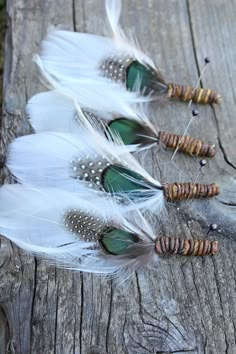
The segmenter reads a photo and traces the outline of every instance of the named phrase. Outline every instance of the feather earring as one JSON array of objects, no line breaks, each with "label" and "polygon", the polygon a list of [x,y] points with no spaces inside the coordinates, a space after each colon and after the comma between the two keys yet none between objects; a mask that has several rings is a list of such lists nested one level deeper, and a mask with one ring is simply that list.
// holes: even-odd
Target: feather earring
[{"label": "feather earring", "polygon": [[168,201],[181,200],[193,198],[206,198],[213,197],[219,194],[219,187],[215,184],[206,185],[195,183],[174,183],[161,185],[158,181],[151,177],[132,155],[126,150],[125,146],[110,143],[94,131],[92,135],[81,129],[76,135],[50,132],[40,133],[21,137],[14,140],[9,147],[7,161],[7,165],[13,175],[21,182],[32,186],[55,187],[77,192],[87,198],[101,194],[108,193],[123,203],[127,203],[132,207],[135,202],[135,207],[144,208],[157,213],[162,209],[164,198]]},{"label": "feather earring", "polygon": [[[198,103],[219,103],[221,99],[219,95],[210,89],[194,88],[187,86],[170,83],[166,83],[162,75],[158,70],[153,61],[138,47],[136,39],[128,38],[119,26],[119,21],[121,10],[121,2],[118,0],[106,0],[106,10],[108,18],[113,34],[113,39],[96,35],[56,30],[50,32],[45,40],[42,42],[40,54],[35,56],[35,60],[43,74],[49,83],[55,81],[60,88],[69,92],[82,104],[81,99],[81,91],[92,86],[95,90],[89,94],[94,109],[96,109],[96,103],[98,99],[96,92],[103,93],[104,97],[108,98],[111,91],[115,91],[116,99],[117,102],[122,101],[131,104],[151,100],[155,100],[159,97],[175,98],[184,101],[190,101]],[[109,103],[112,104],[110,101],[104,103],[106,107],[105,111],[109,111]],[[115,106],[113,101],[113,109],[114,111]]]},{"label": "feather earring", "polygon": [[14,185],[6,185],[0,188],[0,233],[26,251],[34,255],[40,256],[51,264],[62,267],[79,271],[106,274],[113,274],[119,276],[122,281],[130,276],[134,271],[139,270],[151,263],[155,264],[158,260],[158,255],[178,254],[186,256],[196,256],[213,255],[218,252],[218,241],[198,240],[187,240],[171,237],[165,237],[157,238],[149,224],[137,210],[130,214],[128,218],[124,218],[117,205],[105,199],[98,199],[96,204],[91,203],[75,194],[55,189],[31,189],[21,185]]},{"label": "feather earring", "polygon": [[[129,108],[129,118],[119,116],[110,113],[94,112],[86,108],[78,112],[72,100],[54,91],[56,90],[37,94],[30,99],[26,109],[32,125],[36,132],[47,131],[54,131],[70,133],[74,133],[81,125],[88,127],[91,123],[91,129],[95,129],[105,135],[109,140],[121,142],[129,147],[130,151],[145,149],[158,144],[170,149],[175,150],[178,146],[178,151],[194,156],[207,157],[214,157],[216,150],[214,144],[210,144],[186,135],[178,135],[162,131],[158,131],[148,118],[148,111],[146,106],[140,105],[136,110],[134,106]],[[121,102],[121,111],[126,111],[122,107]]]}]

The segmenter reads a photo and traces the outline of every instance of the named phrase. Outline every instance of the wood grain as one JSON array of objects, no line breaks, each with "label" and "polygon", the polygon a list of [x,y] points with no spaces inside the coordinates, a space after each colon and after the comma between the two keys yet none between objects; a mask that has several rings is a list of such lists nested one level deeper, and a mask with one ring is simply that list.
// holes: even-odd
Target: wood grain
[{"label": "wood grain", "polygon": [[[43,262],[28,256],[5,239],[1,238],[0,251],[0,353],[63,353],[136,354],[159,353],[234,354],[236,350],[235,328],[236,322],[235,262],[236,190],[235,168],[236,162],[235,86],[236,72],[235,52],[236,44],[236,4],[234,0],[225,1],[163,0],[123,0],[122,24],[134,30],[142,45],[157,62],[167,80],[179,83],[195,84],[205,56],[209,56],[211,61],[202,80],[202,85],[219,91],[223,97],[223,105],[214,107],[199,107],[200,114],[188,132],[207,141],[216,142],[218,150],[217,156],[207,164],[200,178],[201,182],[218,182],[221,187],[221,195],[213,201],[189,202],[167,206],[167,212],[157,224],[157,233],[186,237],[199,238],[205,237],[209,225],[213,222],[219,224],[219,231],[209,236],[220,241],[220,254],[213,258],[183,260],[179,257],[160,260],[157,267],[135,275],[129,283],[117,284],[110,280],[87,274],[74,273],[49,267]],[[34,94],[42,90],[36,69],[32,61],[32,54],[37,52],[39,44],[50,25],[60,24],[68,29],[102,34],[105,15],[103,0],[56,0],[7,0],[8,25],[6,39],[4,81],[4,104],[1,125],[0,156],[3,161],[8,143],[16,136],[28,134],[31,129],[24,112],[25,103]],[[199,167],[197,160],[180,154],[171,162],[171,153],[156,148],[144,155],[139,155],[140,160],[151,174],[163,182],[188,181],[193,180]],[[155,106],[156,116],[153,120],[159,128],[182,134],[191,114],[186,105],[174,102],[164,102]],[[6,169],[2,168],[0,173],[1,183],[12,181]]]}]

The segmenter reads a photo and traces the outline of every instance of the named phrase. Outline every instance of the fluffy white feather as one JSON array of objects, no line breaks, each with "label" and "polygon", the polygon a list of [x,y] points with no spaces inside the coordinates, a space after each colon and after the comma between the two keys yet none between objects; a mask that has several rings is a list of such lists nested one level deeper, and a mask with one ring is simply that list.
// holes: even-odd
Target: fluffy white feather
[{"label": "fluffy white feather", "polygon": [[121,1],[119,0],[115,1],[111,0],[108,1],[106,1],[105,6],[106,6],[106,10],[108,21],[110,25],[113,35],[119,37],[117,38],[122,37],[121,28],[120,30],[119,21],[121,13]]},{"label": "fluffy white feather", "polygon": [[[60,93],[70,98],[83,107],[101,112],[105,112],[127,115],[132,115],[132,110],[130,110],[130,106],[151,101],[149,96],[141,96],[137,93],[127,91],[122,85],[118,85],[110,80],[100,76],[100,74],[95,76],[90,74],[77,76],[72,74],[72,77],[66,75],[60,76],[51,73],[44,61],[43,56],[35,55],[34,60],[36,63],[48,88],[55,89]],[[58,58],[60,64],[60,55]],[[87,72],[83,69],[84,74]],[[62,73],[59,68],[59,73]]]},{"label": "fluffy white feather", "polygon": [[[93,135],[94,130],[104,136],[104,129],[107,123],[117,118],[122,117],[122,114],[112,114],[108,112],[103,112],[90,110],[86,107],[81,107],[71,99],[61,94],[58,91],[54,90],[53,91],[45,92],[37,94],[30,99],[27,105],[26,110],[32,125],[36,132],[49,131],[71,133],[78,133],[82,125],[85,128]],[[139,105],[139,107],[130,107],[127,110],[127,105],[120,103],[121,112],[127,112],[126,118],[136,121],[149,128],[153,134],[157,139],[158,133],[156,129],[149,119],[152,113],[148,109],[146,105]],[[122,139],[117,135],[110,131],[108,136],[112,137],[112,140],[120,143]],[[129,151],[140,150],[142,146],[136,145],[128,146]],[[143,148],[147,148],[153,145],[148,145],[142,147]],[[93,114],[90,116],[84,112],[89,112]],[[156,140],[152,142],[155,144]]]},{"label": "fluffy white feather", "polygon": [[[32,186],[55,187],[62,188],[67,190],[81,193],[88,198],[103,193],[98,185],[96,192],[91,186],[96,186],[90,182],[91,173],[95,176],[99,168],[100,161],[102,161],[104,170],[106,164],[124,166],[137,173],[145,179],[140,185],[138,189],[133,192],[127,192],[123,195],[132,199],[136,194],[142,197],[135,197],[135,201],[137,206],[158,212],[162,209],[164,200],[162,188],[159,182],[154,179],[144,170],[133,156],[122,146],[115,145],[108,142],[98,134],[95,131],[93,135],[87,134],[82,128],[79,134],[74,135],[59,133],[39,133],[21,137],[16,139],[10,144],[8,152],[7,165],[13,175],[21,182]],[[84,174],[88,168],[90,177]],[[127,181],[134,179],[125,175]],[[102,183],[101,176],[98,183]],[[89,180],[85,181],[87,176]]]},{"label": "fluffy white feather", "polygon": [[[70,97],[60,94],[57,90],[40,93],[33,96],[28,102],[26,109],[27,114],[30,122],[35,131],[38,132],[48,131],[70,133],[79,133],[81,130],[81,126],[89,128],[91,121],[89,122],[79,105],[74,102]],[[103,113],[99,112],[99,117],[105,121],[111,121],[115,115],[108,112]],[[88,110],[88,112],[98,114],[98,112]],[[87,111],[87,107],[83,107],[84,111]]]},{"label": "fluffy white feather", "polygon": [[[129,215],[130,221],[125,218],[117,205],[106,199],[99,199],[96,205],[72,193],[63,191],[58,189],[33,189],[20,185],[16,184],[14,185],[6,185],[0,188],[0,233],[29,253],[39,256],[46,260],[51,264],[62,267],[89,272],[108,274],[126,272],[128,276],[133,272],[152,260],[154,253],[154,245],[155,237],[153,231],[141,214],[137,211]],[[125,231],[137,234],[141,241],[141,245],[136,255],[135,247],[131,246],[126,255],[121,256],[109,254],[103,250],[98,239],[86,241],[80,231],[72,232],[65,223],[65,215],[69,210],[73,212],[78,210],[84,216],[92,217],[96,220],[99,220],[100,225],[118,228]]]},{"label": "fluffy white feather", "polygon": [[[119,25],[119,20],[121,9],[121,1],[106,1],[106,9],[108,18],[113,34],[113,38],[109,38],[90,34],[50,29],[46,38],[42,43],[39,55],[35,55],[34,59],[44,77],[51,87],[60,91],[65,94],[70,96],[81,105],[92,109],[117,113],[121,113],[120,102],[123,108],[125,104],[131,105],[149,101],[154,98],[150,96],[144,96],[137,92],[129,92],[123,84],[116,83],[102,75],[100,67],[104,60],[111,58],[130,58],[152,68],[157,71],[153,61],[140,49],[134,36],[126,36]],[[139,86],[139,80],[137,77],[137,86]]]},{"label": "fluffy white feather", "polygon": [[134,58],[141,63],[142,63],[151,67],[155,70],[157,69],[153,61],[141,48],[136,37],[130,30],[128,34],[124,32],[119,23],[122,8],[121,4],[121,0],[106,0],[105,5],[107,17],[112,33],[115,45],[120,51],[120,52],[124,52],[129,54],[129,56]]},{"label": "fluffy white feather", "polygon": [[66,132],[75,133],[79,127],[76,121],[76,109],[74,105],[72,100],[67,98],[66,96],[60,95],[55,91],[49,91],[34,95],[29,101],[26,107],[26,112],[29,118],[31,124],[36,132],[45,131],[49,131]]}]

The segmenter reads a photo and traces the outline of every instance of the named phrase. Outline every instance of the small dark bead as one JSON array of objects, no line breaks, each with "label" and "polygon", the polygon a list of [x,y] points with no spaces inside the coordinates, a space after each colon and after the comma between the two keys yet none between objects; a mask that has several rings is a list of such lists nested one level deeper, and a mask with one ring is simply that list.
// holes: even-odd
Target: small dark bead
[{"label": "small dark bead", "polygon": [[204,159],[201,159],[203,160],[199,160],[201,161],[199,162],[201,167],[204,167],[207,163],[208,162]]},{"label": "small dark bead", "polygon": [[212,224],[211,223],[209,228],[211,229],[209,230],[216,230],[218,227],[219,226],[215,223]]},{"label": "small dark bead", "polygon": [[206,64],[210,63],[210,59],[207,57],[206,56],[204,60]]},{"label": "small dark bead", "polygon": [[194,116],[198,116],[199,112],[197,109],[193,109],[192,112],[193,117]]},{"label": "small dark bead", "polygon": [[211,223],[213,224],[210,224],[207,234],[208,236],[209,233],[218,229],[218,225],[215,223]]}]

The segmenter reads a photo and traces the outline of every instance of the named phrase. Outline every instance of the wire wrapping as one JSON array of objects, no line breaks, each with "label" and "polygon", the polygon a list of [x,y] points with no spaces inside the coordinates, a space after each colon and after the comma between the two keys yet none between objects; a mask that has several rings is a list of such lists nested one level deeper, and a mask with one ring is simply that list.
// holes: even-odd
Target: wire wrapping
[{"label": "wire wrapping", "polygon": [[218,251],[218,241],[200,240],[184,239],[177,237],[170,237],[162,236],[157,239],[155,243],[155,252],[159,255],[163,255],[178,254],[184,256],[204,256],[215,255]]},{"label": "wire wrapping", "polygon": [[201,140],[192,138],[191,136],[185,136],[168,133],[164,131],[160,131],[158,137],[160,142],[164,144],[165,147],[175,150],[178,146],[178,150],[192,156],[207,157],[214,157],[214,156],[216,152],[216,148],[214,144],[210,144],[206,143]]},{"label": "wire wrapping", "polygon": [[213,183],[214,184],[210,184],[190,183],[192,182],[186,183],[180,183],[174,182],[176,183],[169,184],[167,183],[163,185],[164,195],[166,200],[169,201],[177,201],[189,199],[208,198],[214,197],[215,196],[219,194],[219,188],[217,184]]},{"label": "wire wrapping", "polygon": [[186,85],[181,85],[172,83],[168,83],[168,92],[167,94],[168,98],[175,98],[184,101],[191,101],[196,103],[209,104],[214,103],[219,104],[221,101],[221,96],[217,93],[214,91],[210,89],[196,88]]}]

